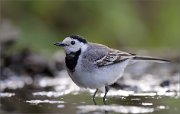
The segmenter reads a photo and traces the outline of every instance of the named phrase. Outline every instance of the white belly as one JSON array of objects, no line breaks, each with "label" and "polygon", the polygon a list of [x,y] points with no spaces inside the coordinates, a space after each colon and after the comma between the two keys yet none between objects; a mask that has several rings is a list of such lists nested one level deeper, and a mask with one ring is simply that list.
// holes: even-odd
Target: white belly
[{"label": "white belly", "polygon": [[126,61],[119,63],[113,64],[115,65],[110,65],[103,67],[97,68],[93,70],[89,71],[85,71],[83,67],[76,67],[75,71],[76,72],[72,73],[69,72],[69,74],[72,79],[77,85],[81,87],[94,89],[97,88],[101,88],[105,86],[110,85],[114,83],[122,76],[124,71],[126,67],[129,62],[129,60],[126,60]]}]

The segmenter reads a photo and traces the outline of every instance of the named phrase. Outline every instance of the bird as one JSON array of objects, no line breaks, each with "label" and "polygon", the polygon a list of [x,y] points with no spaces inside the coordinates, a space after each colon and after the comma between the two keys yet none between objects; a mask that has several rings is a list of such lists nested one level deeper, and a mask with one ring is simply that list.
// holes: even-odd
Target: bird
[{"label": "bird", "polygon": [[105,91],[105,93],[103,97],[103,103],[106,104],[106,96],[112,84],[113,85],[119,79],[123,76],[124,71],[126,67],[135,61],[143,60],[148,61],[171,62],[168,60],[153,57],[139,56],[135,54],[122,51],[115,49],[110,48],[107,46],[101,44],[88,42],[83,36],[77,35],[72,35],[65,37],[65,39],[61,42],[57,42],[53,44],[57,46],[63,47],[66,55],[65,60],[65,62],[68,74],[74,83],[80,87],[85,88],[95,89],[95,91],[93,95],[93,101],[96,106],[95,96],[96,98],[96,93],[100,90]]}]

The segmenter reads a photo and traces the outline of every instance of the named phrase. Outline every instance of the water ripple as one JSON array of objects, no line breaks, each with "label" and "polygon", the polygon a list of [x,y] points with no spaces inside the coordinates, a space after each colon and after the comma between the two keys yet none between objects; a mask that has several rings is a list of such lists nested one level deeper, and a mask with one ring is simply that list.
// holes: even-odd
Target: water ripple
[{"label": "water ripple", "polygon": [[5,92],[4,93],[0,92],[0,97],[10,97],[15,96],[15,93],[11,93]]},{"label": "water ripple", "polygon": [[28,100],[25,102],[37,105],[37,104],[44,103],[55,104],[66,103],[63,101],[58,101],[60,100],[57,101],[51,100],[45,99],[47,100]]},{"label": "water ripple", "polygon": [[111,105],[108,105],[110,106],[106,105],[99,106],[93,105],[85,105],[87,106],[81,105],[83,106],[78,106],[79,112],[80,113],[89,113],[95,111],[105,111],[109,112],[110,111],[118,113],[132,113],[136,114],[137,113],[149,113],[154,112],[155,109],[153,108],[144,107],[132,106],[119,106],[113,105],[115,106]]}]

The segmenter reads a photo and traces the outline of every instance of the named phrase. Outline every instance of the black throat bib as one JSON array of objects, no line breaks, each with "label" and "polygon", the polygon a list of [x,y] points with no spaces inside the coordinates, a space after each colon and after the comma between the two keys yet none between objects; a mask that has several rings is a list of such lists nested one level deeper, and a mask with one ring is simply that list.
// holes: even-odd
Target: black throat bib
[{"label": "black throat bib", "polygon": [[74,72],[75,68],[76,67],[79,56],[81,53],[81,48],[79,51],[75,52],[71,52],[70,54],[66,54],[65,61],[67,68],[72,72]]}]

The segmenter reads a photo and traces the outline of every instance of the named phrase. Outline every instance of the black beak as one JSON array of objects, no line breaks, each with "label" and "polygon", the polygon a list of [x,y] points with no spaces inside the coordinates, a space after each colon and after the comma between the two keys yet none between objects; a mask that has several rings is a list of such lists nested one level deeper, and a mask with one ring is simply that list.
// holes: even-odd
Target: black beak
[{"label": "black beak", "polygon": [[57,42],[53,44],[57,46],[62,46],[63,47],[68,45],[66,44],[61,42]]}]

